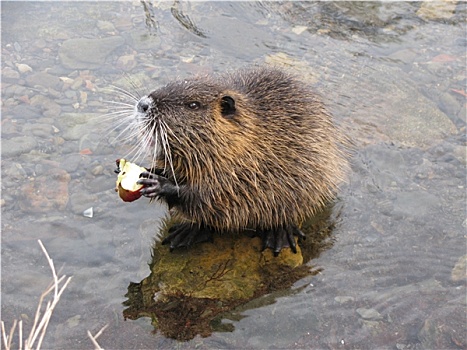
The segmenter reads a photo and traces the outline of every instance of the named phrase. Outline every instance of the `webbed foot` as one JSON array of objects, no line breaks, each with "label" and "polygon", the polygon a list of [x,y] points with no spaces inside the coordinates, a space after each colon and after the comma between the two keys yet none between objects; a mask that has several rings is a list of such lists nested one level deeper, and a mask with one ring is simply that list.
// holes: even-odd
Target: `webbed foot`
[{"label": "webbed foot", "polygon": [[270,229],[258,230],[257,233],[262,239],[262,250],[269,248],[273,250],[273,254],[277,257],[282,249],[283,248],[290,247],[293,253],[297,253],[297,249],[296,245],[295,236],[296,236],[300,239],[305,239],[306,237],[304,233],[295,225],[291,225]]},{"label": "webbed foot", "polygon": [[173,225],[169,230],[169,235],[162,241],[162,245],[170,244],[170,252],[177,248],[188,247],[194,244],[208,241],[213,243],[212,231],[208,228],[204,226],[199,226],[195,224],[187,223],[180,224]]}]

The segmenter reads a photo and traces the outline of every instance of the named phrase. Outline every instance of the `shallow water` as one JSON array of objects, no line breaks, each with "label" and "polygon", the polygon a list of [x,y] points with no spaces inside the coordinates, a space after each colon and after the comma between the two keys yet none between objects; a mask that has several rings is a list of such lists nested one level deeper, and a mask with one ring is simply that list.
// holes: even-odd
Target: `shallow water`
[{"label": "shallow water", "polygon": [[[282,3],[228,2],[162,3],[119,2],[2,2],[2,250],[2,318],[10,327],[12,320],[22,318],[26,328],[30,327],[40,293],[47,287],[52,275],[37,240],[41,238],[57,267],[73,278],[52,316],[43,348],[68,349],[92,348],[86,332],[96,333],[103,325],[109,325],[98,340],[104,348],[292,348],[378,348],[391,349],[466,348],[465,329],[466,233],[466,170],[465,125],[466,121],[465,28],[466,4],[461,2],[417,3],[328,2]],[[148,275],[153,240],[166,209],[141,200],[126,205],[114,193],[114,161],[130,149],[115,142],[116,132],[104,133],[97,117],[117,109],[107,100],[121,101],[120,93],[108,94],[109,85],[143,93],[174,78],[221,71],[261,62],[286,64],[316,88],[356,144],[351,175],[339,194],[339,220],[333,234],[333,245],[309,263],[322,272],[299,281],[294,290],[272,296],[272,300],[260,300],[238,313],[232,333],[215,332],[212,336],[181,344],[153,333],[149,318],[123,322],[123,303],[130,281],[138,282]],[[99,40],[95,48],[84,50],[80,38]],[[92,206],[94,217],[84,217],[82,212]]]}]

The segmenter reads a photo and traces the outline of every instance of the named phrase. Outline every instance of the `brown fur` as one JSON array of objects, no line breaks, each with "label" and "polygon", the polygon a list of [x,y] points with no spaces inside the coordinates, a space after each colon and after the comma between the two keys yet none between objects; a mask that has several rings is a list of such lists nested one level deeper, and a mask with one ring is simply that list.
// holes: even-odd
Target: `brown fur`
[{"label": "brown fur", "polygon": [[[301,81],[277,68],[261,67],[245,69],[216,77],[199,77],[192,80],[172,83],[150,94],[154,102],[143,127],[146,134],[155,123],[160,126],[159,118],[166,124],[165,131],[173,165],[173,171],[167,166],[164,175],[184,188],[184,202],[175,208],[176,215],[197,223],[202,223],[221,231],[248,228],[268,229],[285,225],[298,225],[306,218],[312,215],[333,197],[347,167],[345,146],[347,142],[318,97]],[[222,99],[227,95],[235,100],[236,112],[226,116],[222,114]],[[193,110],[187,107],[192,102],[200,102],[200,108]],[[157,162],[161,167],[167,157],[163,155]]]}]

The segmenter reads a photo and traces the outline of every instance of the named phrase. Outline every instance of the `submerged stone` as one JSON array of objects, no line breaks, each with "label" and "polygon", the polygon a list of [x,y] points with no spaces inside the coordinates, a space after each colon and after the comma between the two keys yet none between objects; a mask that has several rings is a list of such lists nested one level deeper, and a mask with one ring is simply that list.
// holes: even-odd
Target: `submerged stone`
[{"label": "submerged stone", "polygon": [[[318,222],[303,224],[302,229],[310,237],[305,240],[306,244],[300,243],[295,254],[288,248],[284,248],[276,258],[270,249],[262,250],[262,243],[260,237],[251,237],[245,233],[214,235],[214,241],[195,245],[187,249],[180,249],[170,252],[167,246],[162,246],[160,242],[155,244],[153,252],[153,260],[150,266],[151,274],[139,283],[131,283],[127,294],[128,300],[123,304],[129,307],[124,312],[125,319],[136,319],[140,317],[151,317],[153,325],[166,336],[180,340],[188,340],[198,335],[207,336],[212,333],[214,324],[226,313],[239,306],[270,292],[289,288],[298,280],[311,273],[311,267],[303,263],[318,255],[322,250],[330,246],[327,240],[332,228],[326,217]],[[166,235],[167,227],[163,231],[162,235]]]},{"label": "submerged stone", "polygon": [[66,40],[60,48],[59,53],[60,60],[65,67],[69,69],[94,69],[99,67],[104,64],[107,57],[116,49],[124,43],[124,39],[119,36],[115,36],[111,37],[94,39],[82,38],[77,38]]},{"label": "submerged stone", "polygon": [[[140,283],[130,285],[128,297],[131,307],[123,312],[126,318],[134,319],[144,315],[151,317],[154,325],[167,336],[181,340],[188,340],[199,334],[206,336],[211,333],[210,323],[218,314],[229,310],[254,298],[274,290],[277,283],[290,285],[297,280],[293,273],[296,268],[302,275],[308,271],[307,267],[299,269],[304,261],[299,247],[296,255],[288,249],[284,249],[276,259],[270,250],[261,252],[261,239],[244,236],[235,237],[224,235],[215,237],[215,243],[203,243],[186,250],[178,250],[171,253],[166,246],[156,245],[150,275]],[[136,304],[132,296],[140,300]]]}]

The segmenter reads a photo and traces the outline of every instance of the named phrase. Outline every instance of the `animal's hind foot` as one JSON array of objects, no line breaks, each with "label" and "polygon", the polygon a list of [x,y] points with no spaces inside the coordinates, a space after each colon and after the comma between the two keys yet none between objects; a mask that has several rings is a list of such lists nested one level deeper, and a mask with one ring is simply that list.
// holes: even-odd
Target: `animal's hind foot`
[{"label": "animal's hind foot", "polygon": [[257,234],[261,237],[262,241],[262,250],[269,248],[273,250],[274,256],[278,256],[282,248],[290,247],[293,253],[297,253],[297,247],[295,237],[296,236],[300,239],[305,239],[306,237],[304,233],[295,225],[290,225],[269,229],[265,229],[257,230]]},{"label": "animal's hind foot", "polygon": [[162,245],[169,245],[170,252],[176,249],[185,247],[186,248],[198,243],[207,242],[205,241],[213,242],[213,238],[211,230],[203,225],[199,226],[195,224],[189,223],[184,223],[180,224],[177,224],[169,228],[169,235],[162,241]]}]

